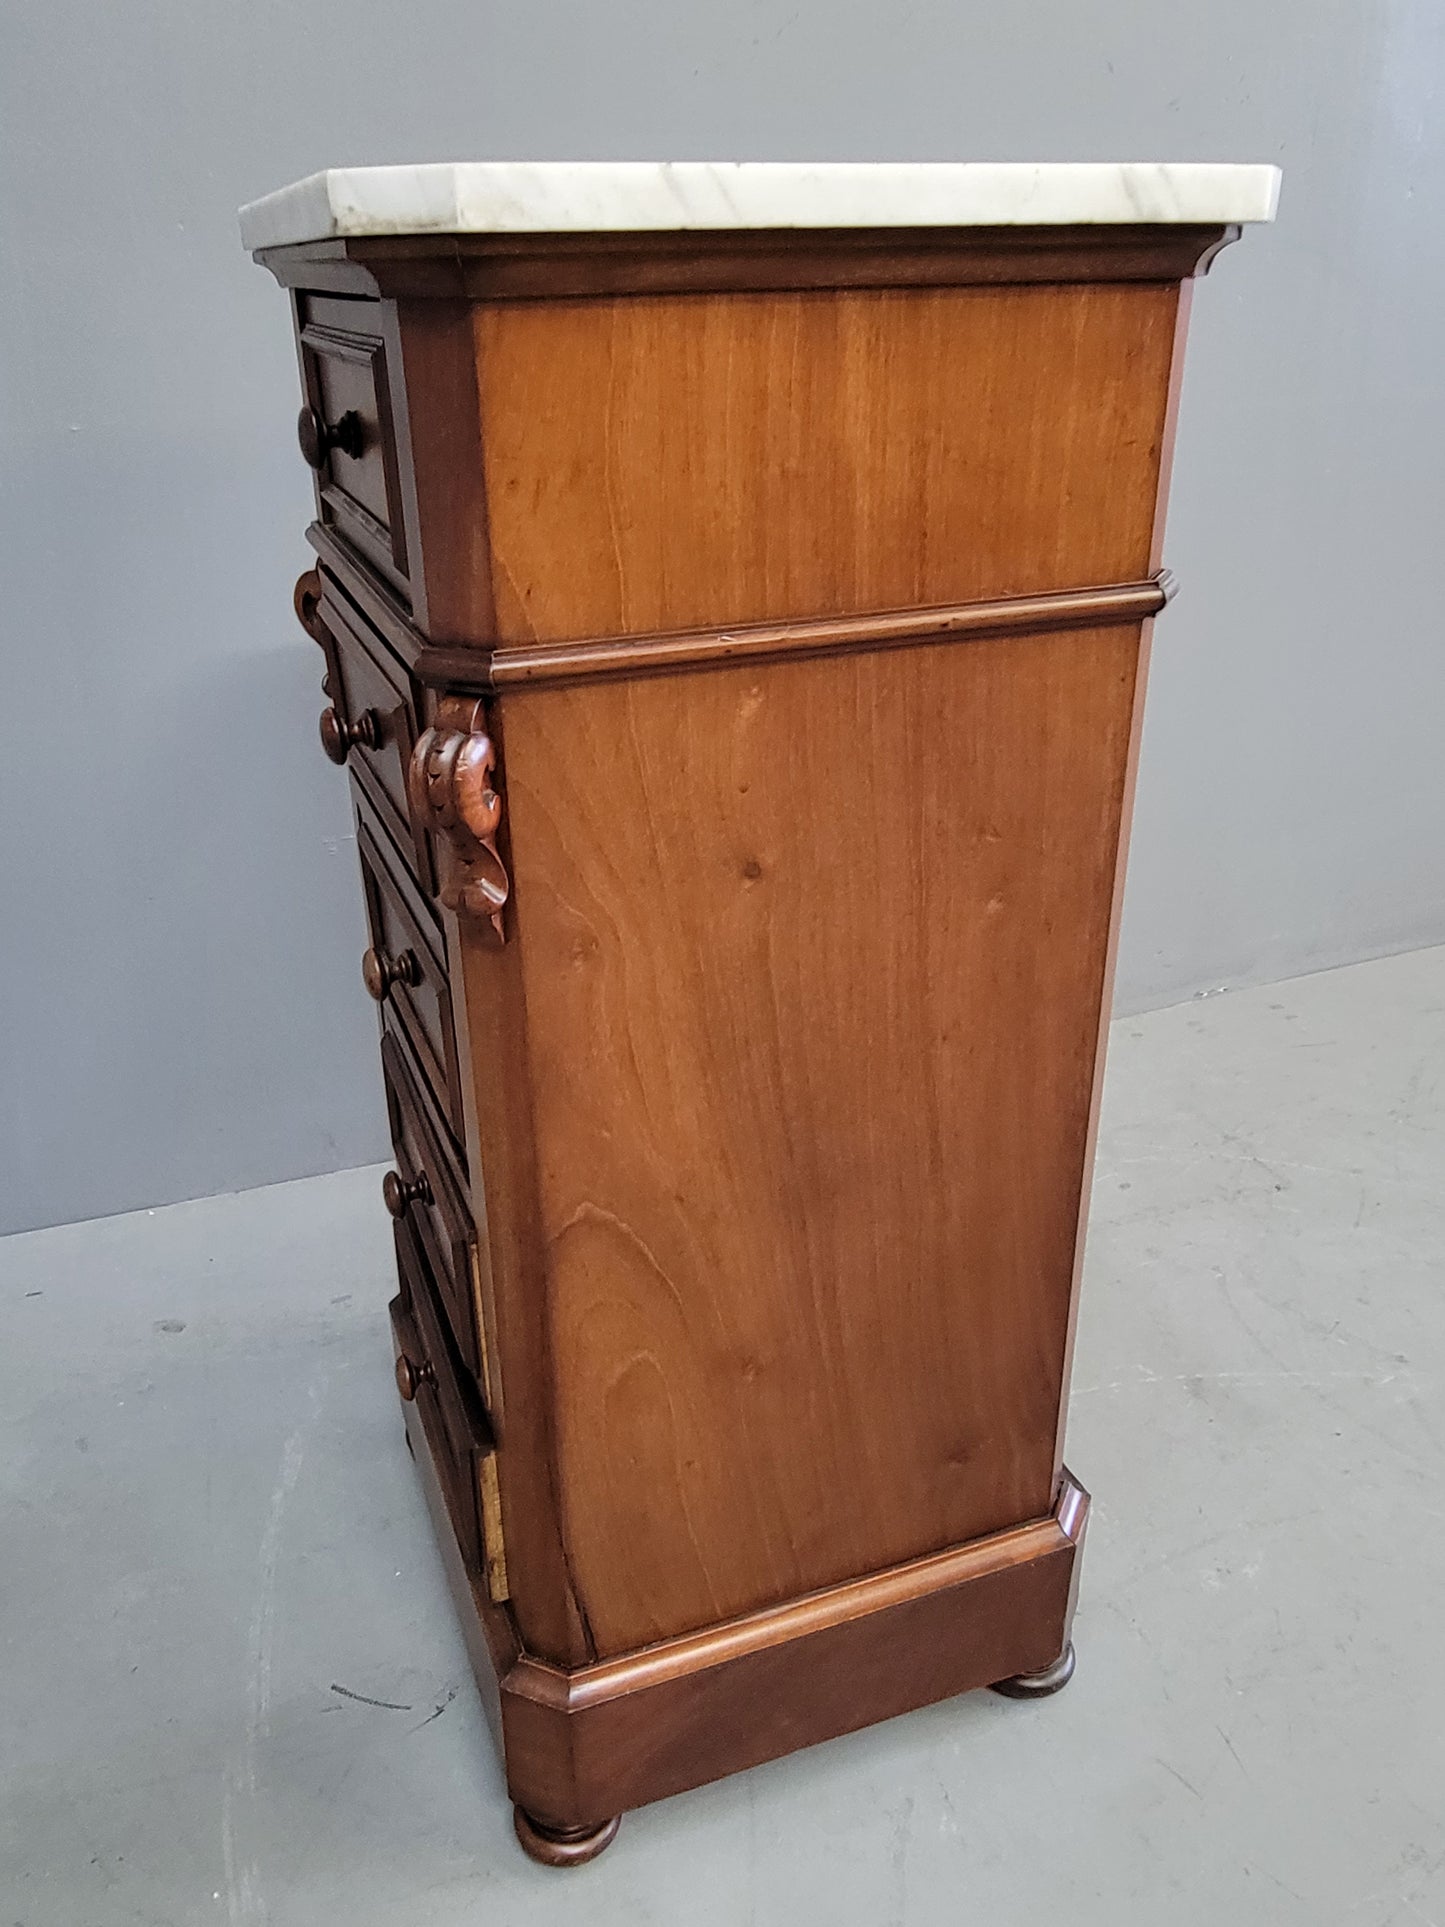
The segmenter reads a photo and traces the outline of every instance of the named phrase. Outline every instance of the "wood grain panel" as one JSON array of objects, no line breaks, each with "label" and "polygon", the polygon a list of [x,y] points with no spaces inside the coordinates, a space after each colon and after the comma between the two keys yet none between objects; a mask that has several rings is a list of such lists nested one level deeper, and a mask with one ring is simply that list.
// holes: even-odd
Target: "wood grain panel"
[{"label": "wood grain panel", "polygon": [[1136,580],[1147,571],[1178,286],[1109,284],[661,297],[478,307],[476,325],[497,633],[504,640],[600,635],[899,608]]},{"label": "wood grain panel", "polygon": [[507,695],[502,701],[517,943],[508,949],[522,974],[553,1394],[557,1492],[569,1572],[598,1656],[620,1652],[1048,1513],[1085,1142],[1140,629],[1128,625]]}]

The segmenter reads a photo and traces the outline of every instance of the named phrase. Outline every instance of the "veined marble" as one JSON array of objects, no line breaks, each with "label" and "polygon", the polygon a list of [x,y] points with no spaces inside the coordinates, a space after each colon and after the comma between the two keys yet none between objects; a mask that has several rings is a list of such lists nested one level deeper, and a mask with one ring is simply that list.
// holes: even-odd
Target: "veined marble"
[{"label": "veined marble", "polygon": [[1144,223],[1232,224],[1273,220],[1282,175],[1273,165],[1196,163],[1008,163],[548,162],[438,164],[332,169],[311,176],[245,206],[240,213],[243,244],[251,250],[336,238],[433,233],[511,233],[796,228],[999,226]]}]

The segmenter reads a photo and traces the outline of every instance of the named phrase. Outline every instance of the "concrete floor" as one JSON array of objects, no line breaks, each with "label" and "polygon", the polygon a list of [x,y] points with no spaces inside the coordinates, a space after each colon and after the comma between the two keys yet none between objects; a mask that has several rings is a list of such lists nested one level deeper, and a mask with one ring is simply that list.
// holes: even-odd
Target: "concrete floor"
[{"label": "concrete floor", "polygon": [[932,1923],[1310,1927],[1445,1924],[1445,1405],[1445,949],[1198,1002],[1115,1026],[1076,1369],[1069,1460],[1096,1495],[1077,1628],[1080,1670],[1066,1693],[1034,1705],[978,1693],[627,1817],[616,1846],[589,1870],[551,1874],[521,1857],[396,1415],[384,1314],[391,1258],[371,1170],[17,1237],[0,1244],[6,1346],[0,1360],[0,1927],[271,1923],[278,1927],[526,1927],[583,1920],[591,1927],[932,1927]]}]

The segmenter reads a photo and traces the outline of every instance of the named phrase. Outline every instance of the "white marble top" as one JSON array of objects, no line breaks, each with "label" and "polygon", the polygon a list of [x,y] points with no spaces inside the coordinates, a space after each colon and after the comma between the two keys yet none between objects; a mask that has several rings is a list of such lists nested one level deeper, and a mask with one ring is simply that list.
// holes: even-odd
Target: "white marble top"
[{"label": "white marble top", "polygon": [[1236,224],[1274,218],[1281,172],[1272,165],[1196,163],[1005,163],[553,162],[549,160],[329,169],[266,196],[240,210],[243,245],[252,250],[334,238],[435,233],[514,233],[783,228],[910,227],[1146,223]]}]

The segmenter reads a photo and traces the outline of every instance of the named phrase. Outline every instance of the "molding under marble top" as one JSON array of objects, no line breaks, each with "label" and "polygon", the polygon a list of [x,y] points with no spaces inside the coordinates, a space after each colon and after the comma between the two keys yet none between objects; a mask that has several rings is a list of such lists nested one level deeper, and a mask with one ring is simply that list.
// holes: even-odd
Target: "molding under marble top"
[{"label": "molding under marble top", "polygon": [[1238,224],[1273,220],[1282,176],[1273,165],[1196,163],[1005,163],[555,162],[460,163],[330,169],[292,184],[240,209],[242,243],[251,251],[326,240],[409,234],[590,232],[1147,224]]}]

